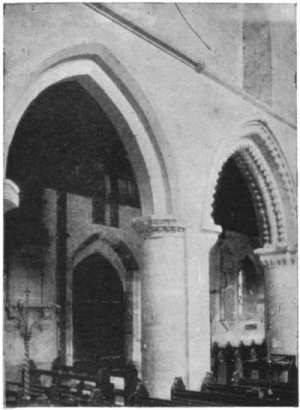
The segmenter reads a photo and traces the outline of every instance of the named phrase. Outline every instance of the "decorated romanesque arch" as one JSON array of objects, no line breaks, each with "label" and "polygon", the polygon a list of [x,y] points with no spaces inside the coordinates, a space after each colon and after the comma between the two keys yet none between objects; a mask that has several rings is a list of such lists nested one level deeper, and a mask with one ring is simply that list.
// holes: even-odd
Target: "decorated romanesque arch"
[{"label": "decorated romanesque arch", "polygon": [[261,234],[264,247],[268,247],[284,249],[293,249],[296,243],[295,234],[295,227],[297,211],[297,205],[295,185],[285,157],[275,137],[266,124],[261,121],[249,121],[242,126],[233,138],[229,138],[220,148],[215,158],[206,193],[203,211],[203,227],[208,227],[212,223],[211,216],[214,193],[218,183],[219,175],[223,166],[229,158],[234,157],[249,186],[260,223]]},{"label": "decorated romanesque arch", "polygon": [[[257,219],[261,245],[255,251],[264,270],[266,298],[266,315],[265,320],[267,343],[271,354],[295,354],[297,342],[297,291],[296,247],[297,243],[297,215],[295,182],[294,182],[286,160],[281,148],[269,127],[263,121],[249,121],[240,128],[233,138],[227,140],[221,147],[215,159],[212,173],[210,177],[203,212],[203,228],[217,234],[219,230],[212,219],[214,195],[222,168],[229,159],[234,160],[245,180],[251,195]],[[287,328],[288,318],[293,324],[291,332],[287,338]]]}]

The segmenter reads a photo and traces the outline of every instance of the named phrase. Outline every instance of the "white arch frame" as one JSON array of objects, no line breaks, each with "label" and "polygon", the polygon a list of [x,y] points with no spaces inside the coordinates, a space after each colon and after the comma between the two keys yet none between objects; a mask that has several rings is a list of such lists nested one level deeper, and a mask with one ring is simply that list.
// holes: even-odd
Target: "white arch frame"
[{"label": "white arch frame", "polygon": [[[179,213],[179,189],[178,189],[176,168],[170,147],[158,120],[154,110],[140,87],[123,66],[105,47],[98,43],[89,44],[83,43],[60,51],[38,65],[16,97],[6,109],[5,116],[5,136],[4,169],[6,169],[9,150],[19,123],[30,104],[47,88],[64,80],[76,80],[92,95],[111,120],[123,142],[134,170],[140,193],[143,217],[154,214],[160,217]],[[72,345],[66,339],[67,357],[72,358]],[[67,286],[67,295],[71,290],[70,286]],[[67,277],[70,268],[68,264]],[[122,277],[123,284],[124,277],[123,272]],[[118,269],[119,273],[123,270]]]},{"label": "white arch frame", "polygon": [[141,196],[143,215],[166,215],[178,212],[178,195],[176,170],[170,148],[160,126],[153,109],[141,89],[118,60],[103,46],[99,44],[81,44],[59,52],[41,65],[31,77],[29,82],[24,88],[23,92],[6,113],[5,132],[5,153],[4,164],[6,169],[7,155],[18,125],[27,108],[34,99],[49,86],[67,79],[76,79],[90,92],[111,119],[119,134],[125,146],[134,169]]},{"label": "white arch frame", "polygon": [[256,209],[260,216],[262,229],[262,235],[264,239],[264,249],[269,249],[274,251],[288,249],[294,249],[297,243],[297,223],[296,194],[295,185],[285,157],[274,135],[264,122],[256,120],[246,123],[221,145],[214,159],[211,173],[208,180],[202,216],[202,229],[216,231],[215,226],[211,216],[214,193],[218,183],[219,175],[223,166],[229,158],[235,155],[239,157],[238,164],[249,185]]}]

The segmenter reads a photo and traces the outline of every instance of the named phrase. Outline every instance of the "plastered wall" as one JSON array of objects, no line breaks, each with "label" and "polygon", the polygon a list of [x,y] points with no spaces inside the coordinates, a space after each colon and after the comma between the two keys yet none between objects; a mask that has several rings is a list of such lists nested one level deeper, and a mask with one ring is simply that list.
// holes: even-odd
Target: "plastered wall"
[{"label": "plastered wall", "polygon": [[[119,61],[119,65],[135,79],[153,109],[169,147],[166,155],[172,157],[174,169],[166,169],[170,176],[176,175],[176,199],[179,205],[175,216],[186,223],[188,243],[185,256],[188,280],[189,316],[192,320],[189,325],[190,339],[205,356],[200,329],[208,329],[208,316],[203,316],[203,309],[207,307],[208,291],[207,265],[210,251],[206,246],[206,238],[199,240],[199,231],[203,224],[203,205],[207,198],[208,187],[214,161],[223,143],[232,139],[240,130],[241,125],[250,120],[256,119],[266,122],[278,141],[284,155],[295,178],[297,173],[296,132],[295,128],[229,91],[218,83],[186,66],[110,20],[81,4],[6,4],[4,25],[5,67],[4,85],[5,89],[5,130],[8,130],[17,103],[47,59],[64,50],[80,44],[100,43]],[[207,66],[232,85],[241,87],[243,74],[242,57],[242,5],[227,4],[222,5],[196,4],[185,11],[209,45],[211,52],[190,32],[173,5],[143,4],[125,6],[116,4],[109,7],[135,22],[139,22],[143,27],[197,60],[204,60]],[[274,5],[275,9],[270,10],[271,21],[273,75],[272,88],[273,107],[290,122],[295,121],[295,90],[294,77],[295,57],[294,53],[295,31],[293,6]],[[69,209],[69,252],[73,252],[86,236],[97,231],[98,227],[86,223],[90,216],[90,207],[86,201],[76,198],[76,207]],[[125,231],[118,232],[113,228],[107,228],[105,233],[121,235],[134,249],[135,235],[127,226],[130,215],[136,217],[136,213],[123,208],[120,219]],[[53,250],[50,246],[45,262],[49,267],[44,279],[48,282],[46,295],[50,301],[54,301]],[[5,154],[7,154],[12,135],[5,135]],[[20,343],[12,331],[10,338],[20,347]],[[10,357],[20,357],[11,349]],[[21,292],[20,278],[18,274],[18,291]],[[48,212],[49,225],[53,215]],[[196,364],[191,364],[197,374]],[[137,247],[137,259],[141,248]],[[49,198],[49,209],[53,209]],[[220,11],[214,12],[217,5]]]},{"label": "plastered wall", "polygon": [[[29,323],[33,324],[30,345],[30,356],[39,367],[49,368],[58,354],[58,310],[55,309],[56,299],[56,206],[57,193],[52,189],[45,189],[43,196],[43,222],[49,236],[48,245],[41,248],[35,246],[18,249],[9,257],[8,300],[10,308],[5,323],[5,353],[6,375],[7,379],[21,379],[21,368],[24,361],[24,345],[22,336],[22,325],[16,307],[19,302],[26,304],[26,290],[30,289],[29,300],[29,305],[36,308],[30,310]],[[140,210],[129,207],[120,207],[120,229],[92,224],[91,211],[92,199],[73,194],[67,194],[67,252],[68,266],[76,249],[95,232],[99,232],[104,229],[110,231],[111,237],[117,236],[125,240],[131,236],[131,242],[127,246],[132,247],[135,242],[134,232],[128,222],[134,217],[140,215]],[[132,274],[128,273],[128,277],[125,277],[124,290],[130,300],[131,304],[138,295],[133,295]],[[126,349],[131,358],[133,354],[133,327],[127,325]],[[111,253],[109,256],[114,266],[124,268],[119,260],[115,262],[116,254]],[[131,320],[133,308],[131,306],[127,320]],[[41,316],[40,306],[45,308],[44,314]],[[101,251],[101,244],[92,251]],[[134,253],[138,255],[139,251],[135,245]],[[67,275],[72,275],[72,269],[67,272]]]}]

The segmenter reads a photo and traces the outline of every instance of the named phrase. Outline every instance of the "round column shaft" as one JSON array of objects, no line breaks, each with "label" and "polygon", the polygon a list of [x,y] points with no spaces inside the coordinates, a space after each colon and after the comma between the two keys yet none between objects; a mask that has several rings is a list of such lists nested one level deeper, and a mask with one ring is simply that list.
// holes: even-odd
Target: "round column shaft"
[{"label": "round column shaft", "polygon": [[296,252],[280,252],[264,253],[260,252],[260,259],[264,267],[266,308],[266,330],[268,346],[270,354],[278,354],[297,355],[297,328],[298,324],[297,315],[297,273]]},{"label": "round column shaft", "polygon": [[221,229],[216,225],[209,229],[203,229],[199,232],[198,226],[193,232],[190,228],[187,234],[187,243],[189,282],[189,321],[189,335],[188,339],[189,343],[189,382],[188,387],[192,390],[199,390],[206,372],[210,371],[211,365],[210,349],[211,345],[210,312],[210,279],[209,274],[210,268],[209,263],[211,250],[217,241]]},{"label": "round column shaft", "polygon": [[186,323],[187,319],[186,306],[186,295],[187,291],[184,242],[184,228],[176,223],[175,219],[168,218],[162,219],[148,218],[135,220],[134,225],[137,231],[144,235],[144,252],[141,283],[142,329],[141,335],[142,339],[142,374],[144,383],[151,397],[170,398],[170,390],[174,377],[182,377],[186,383],[187,363]]}]

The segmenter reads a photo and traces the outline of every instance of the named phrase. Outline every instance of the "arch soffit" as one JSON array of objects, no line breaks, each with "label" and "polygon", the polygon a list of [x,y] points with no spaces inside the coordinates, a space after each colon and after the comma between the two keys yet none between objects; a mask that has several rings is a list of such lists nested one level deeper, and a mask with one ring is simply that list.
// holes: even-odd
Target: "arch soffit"
[{"label": "arch soffit", "polygon": [[297,217],[295,183],[293,179],[285,157],[274,135],[264,122],[257,120],[247,122],[228,140],[220,147],[214,161],[207,188],[207,193],[203,210],[203,218],[202,225],[204,229],[215,230],[214,224],[211,215],[214,195],[222,168],[230,157],[234,157],[249,186],[259,221],[264,247],[278,248],[295,247],[295,229]]},{"label": "arch soffit", "polygon": [[[178,211],[178,196],[176,168],[169,144],[165,137],[154,110],[142,90],[123,65],[101,44],[81,44],[60,51],[42,63],[39,67],[30,77],[29,81],[24,88],[22,95],[8,113],[6,125],[6,153],[5,162],[15,131],[22,116],[32,101],[43,91],[48,87],[60,81],[68,79],[77,79],[90,93],[92,88],[98,88],[98,94],[94,95],[103,110],[108,109],[107,114],[111,117],[112,113],[118,117],[116,123],[112,117],[114,125],[119,125],[120,136],[124,136],[124,129],[128,128],[133,136],[130,140],[132,145],[128,147],[128,138],[124,142],[134,169],[141,194],[143,213],[162,215],[171,214]],[[105,99],[105,106],[101,105],[100,92]],[[91,81],[96,85],[99,87],[91,87]],[[123,121],[119,124],[120,116]],[[111,108],[115,107],[114,113]]]}]

